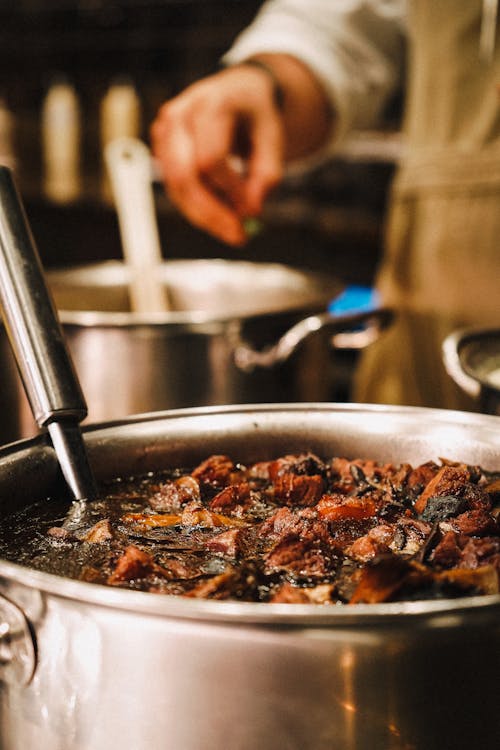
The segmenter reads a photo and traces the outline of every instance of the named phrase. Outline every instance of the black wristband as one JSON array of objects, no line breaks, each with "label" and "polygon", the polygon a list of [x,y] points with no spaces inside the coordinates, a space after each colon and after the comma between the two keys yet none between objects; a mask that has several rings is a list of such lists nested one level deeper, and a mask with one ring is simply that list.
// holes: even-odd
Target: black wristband
[{"label": "black wristband", "polygon": [[282,112],[284,108],[285,94],[284,90],[274,70],[266,63],[258,59],[250,58],[237,63],[232,66],[224,66],[227,67],[250,66],[263,71],[269,78],[272,84],[273,101],[277,109]]}]

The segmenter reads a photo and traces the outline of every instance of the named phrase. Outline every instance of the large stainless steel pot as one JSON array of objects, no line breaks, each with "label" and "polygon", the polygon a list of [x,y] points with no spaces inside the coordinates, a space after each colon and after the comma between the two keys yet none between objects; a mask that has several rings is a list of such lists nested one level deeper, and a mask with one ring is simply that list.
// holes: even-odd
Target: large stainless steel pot
[{"label": "large stainless steel pot", "polygon": [[[173,408],[236,403],[310,401],[331,401],[334,366],[331,341],[335,333],[351,329],[350,316],[332,316],[327,313],[328,304],[342,289],[340,282],[331,276],[298,270],[281,264],[218,260],[168,260],[160,268],[173,309],[163,314],[138,314],[130,311],[128,289],[128,267],[116,260],[88,266],[49,272],[48,279],[89,408],[88,421],[92,422],[124,417],[131,414]],[[18,420],[17,431],[0,435],[4,442],[35,434],[35,428],[29,407],[14,372],[15,396],[10,395],[12,379],[6,381],[0,396],[6,403],[5,413],[12,401],[17,401],[11,420]],[[377,327],[382,325],[388,314],[364,315],[364,328],[357,332],[357,345],[368,343]],[[7,363],[11,353],[3,352],[3,358]]]},{"label": "large stainless steel pot", "polygon": [[[428,750],[496,749],[500,732],[498,677],[500,673],[500,597],[334,607],[190,600],[111,588],[59,578],[1,560],[0,564],[1,658],[1,746],[3,750],[124,750],[221,750]],[[193,464],[213,452],[227,452],[244,462],[308,448],[323,455],[372,456],[378,460],[419,462],[443,456],[500,469],[500,420],[493,416],[413,408],[304,404],[208,408],[167,412],[84,430],[91,460],[99,479],[145,472],[168,466]],[[55,454],[43,436],[0,450],[0,509],[4,514],[38,499],[54,497],[62,490]]]}]

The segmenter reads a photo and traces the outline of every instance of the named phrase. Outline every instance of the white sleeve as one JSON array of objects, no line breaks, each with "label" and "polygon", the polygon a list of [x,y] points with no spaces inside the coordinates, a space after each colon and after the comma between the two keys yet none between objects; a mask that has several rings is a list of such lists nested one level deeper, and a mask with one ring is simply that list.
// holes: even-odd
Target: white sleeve
[{"label": "white sleeve", "polygon": [[298,58],[310,68],[324,88],[339,119],[328,150],[350,129],[373,127],[385,103],[401,82],[406,28],[406,0],[267,0],[252,23],[239,35],[223,59],[226,64],[234,64],[258,53],[269,52],[287,53]]}]

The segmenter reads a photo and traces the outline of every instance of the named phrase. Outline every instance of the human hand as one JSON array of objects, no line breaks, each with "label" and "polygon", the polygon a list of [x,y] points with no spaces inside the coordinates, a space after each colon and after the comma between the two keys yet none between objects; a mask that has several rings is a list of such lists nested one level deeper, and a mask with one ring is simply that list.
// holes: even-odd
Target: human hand
[{"label": "human hand", "polygon": [[247,238],[244,226],[245,218],[259,216],[268,192],[281,181],[284,158],[284,135],[282,118],[274,100],[272,81],[266,72],[251,66],[237,65],[193,84],[178,96],[162,105],[151,128],[152,149],[159,166],[166,190],[171,200],[192,223],[227,243],[236,246],[244,244]]}]

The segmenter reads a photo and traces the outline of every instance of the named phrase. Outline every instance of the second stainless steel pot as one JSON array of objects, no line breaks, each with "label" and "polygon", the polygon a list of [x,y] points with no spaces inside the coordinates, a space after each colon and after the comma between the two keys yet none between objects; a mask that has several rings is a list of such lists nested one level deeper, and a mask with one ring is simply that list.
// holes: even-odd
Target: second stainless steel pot
[{"label": "second stainless steel pot", "polygon": [[[329,302],[343,289],[338,280],[328,275],[302,271],[280,264],[217,260],[173,260],[164,262],[160,270],[173,309],[164,313],[137,314],[130,311],[128,288],[128,269],[123,263],[111,261],[85,267],[49,272],[48,279],[89,409],[88,422],[119,418],[132,414],[169,408],[238,403],[331,400],[333,379],[332,338],[334,334],[354,327],[350,316],[333,317],[326,312]],[[361,346],[370,341],[373,333],[386,323],[388,312],[362,315],[362,330],[355,333]],[[18,393],[19,436],[34,435],[32,416],[22,393]]]},{"label": "second stainless steel pot", "polygon": [[[4,560],[0,562],[0,680],[0,745],[3,750],[122,750],[127,747],[136,750],[302,750],[496,750],[500,733],[497,678],[500,671],[500,596],[371,605],[327,606],[204,601],[114,589],[52,576]],[[379,460],[420,462],[442,456],[498,470],[500,466],[500,424],[497,417],[424,409],[307,404],[209,408],[151,415],[84,431],[91,461],[99,480],[195,463],[211,453],[227,453],[244,462],[309,449],[323,455],[369,456]],[[62,486],[54,453],[42,436],[0,450],[0,514],[58,495]]]},{"label": "second stainless steel pot", "polygon": [[500,328],[468,328],[455,331],[448,335],[443,344],[443,360],[448,373],[462,390],[474,399],[477,405],[477,409],[483,413],[500,415]]}]

